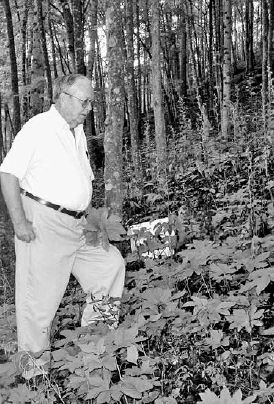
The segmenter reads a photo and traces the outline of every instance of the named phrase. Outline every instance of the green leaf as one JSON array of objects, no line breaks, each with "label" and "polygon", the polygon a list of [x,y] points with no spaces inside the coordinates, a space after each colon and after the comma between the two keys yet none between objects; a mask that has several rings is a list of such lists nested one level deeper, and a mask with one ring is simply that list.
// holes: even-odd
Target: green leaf
[{"label": "green leaf", "polygon": [[200,393],[200,398],[201,396],[202,401],[198,401],[197,404],[218,404],[220,403],[219,399],[216,395],[216,394],[212,392],[208,389],[203,393]]},{"label": "green leaf", "polygon": [[217,397],[215,393],[211,392],[208,388],[204,393],[200,393],[200,397],[202,398],[202,401],[198,401],[197,404],[248,404],[253,403],[256,398],[256,395],[249,397],[243,401],[242,400],[242,393],[240,389],[239,389],[231,396],[229,391],[227,387],[225,385],[221,391],[220,398]]},{"label": "green leaf", "polygon": [[104,381],[101,377],[97,376],[91,376],[87,378],[89,379],[88,380],[90,385],[95,387],[99,387],[103,385],[104,385]]},{"label": "green leaf", "polygon": [[106,223],[106,229],[108,236],[110,240],[117,241],[121,240],[121,234],[126,234],[126,231],[120,222],[121,220],[118,216],[114,215],[110,215]]},{"label": "green leaf", "polygon": [[116,401],[119,402],[121,398],[123,393],[122,392],[120,388],[120,385],[113,385],[110,390],[111,397]]},{"label": "green leaf", "polygon": [[230,323],[230,324],[229,328],[231,329],[236,328],[238,332],[239,331],[243,328],[247,328],[246,329],[249,333],[251,330],[249,318],[247,311],[243,309],[235,309],[234,311],[233,309],[233,314],[229,316],[227,316],[227,318]]},{"label": "green leaf", "polygon": [[274,326],[272,327],[271,327],[267,329],[261,331],[260,334],[263,335],[274,335]]},{"label": "green leaf", "polygon": [[105,391],[103,392],[102,392],[98,395],[97,400],[97,404],[109,403],[111,398],[111,396],[110,391]]},{"label": "green leaf", "polygon": [[126,383],[133,386],[141,393],[145,391],[151,390],[153,387],[153,383],[152,383],[147,379],[143,377],[137,377],[127,376],[123,378],[123,383]]},{"label": "green leaf", "polygon": [[132,397],[130,398],[140,399],[142,398],[142,394],[139,392],[134,384],[127,382],[122,382],[121,385],[121,391],[127,396]]},{"label": "green leaf", "polygon": [[116,358],[114,357],[106,356],[108,357],[104,357],[102,361],[102,366],[107,369],[111,371],[114,371],[116,369],[117,365]]},{"label": "green leaf", "polygon": [[52,354],[53,360],[56,361],[61,361],[65,359],[68,355],[68,352],[63,348],[61,348],[61,349],[53,351]]},{"label": "green leaf", "polygon": [[177,402],[175,398],[171,397],[160,397],[162,398],[158,398],[155,400],[155,404],[176,404]]},{"label": "green leaf", "polygon": [[159,287],[155,287],[157,288],[150,288],[144,291],[141,296],[145,300],[155,305],[160,304],[166,304],[170,302],[171,298],[171,290],[169,289],[163,289]]},{"label": "green leaf", "polygon": [[90,400],[95,398],[101,393],[105,391],[105,389],[102,385],[102,387],[97,387],[89,389],[89,390],[86,396],[86,400]]},{"label": "green leaf", "polygon": [[120,348],[122,347],[126,347],[130,346],[134,343],[136,338],[138,334],[138,328],[135,326],[132,327],[127,329],[123,328],[119,328],[115,331],[114,338],[114,342],[116,346]]},{"label": "green leaf", "polygon": [[134,345],[129,346],[131,347],[127,347],[127,356],[126,360],[129,362],[136,364],[137,364],[138,356],[139,358],[137,347]]}]

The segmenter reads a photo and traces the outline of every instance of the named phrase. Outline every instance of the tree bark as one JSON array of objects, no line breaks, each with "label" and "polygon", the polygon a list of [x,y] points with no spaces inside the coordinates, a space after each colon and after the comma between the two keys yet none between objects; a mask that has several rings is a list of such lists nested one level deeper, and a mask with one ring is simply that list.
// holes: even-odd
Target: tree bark
[{"label": "tree bark", "polygon": [[142,179],[142,175],[140,162],[139,147],[138,118],[137,99],[137,94],[135,82],[134,59],[134,54],[133,31],[134,26],[133,21],[133,13],[132,0],[126,0],[125,4],[126,8],[126,44],[127,50],[126,73],[126,83],[128,103],[128,108],[130,127],[131,151],[132,160],[133,164],[133,183],[138,184],[138,189],[141,185]]},{"label": "tree bark", "polygon": [[[96,57],[96,51],[97,29],[97,20],[98,4],[98,0],[91,0],[89,6],[89,33],[90,47],[88,56],[87,75],[91,81],[93,78],[95,61]],[[93,108],[88,115],[86,119],[86,123],[85,130],[87,141],[87,145],[90,157],[90,163],[96,167],[98,166],[98,158],[101,154],[98,148],[97,142],[94,138],[95,134],[96,136],[94,113]],[[95,104],[97,101],[95,95]]]},{"label": "tree bark", "polygon": [[181,88],[180,94],[183,98],[187,96],[187,37],[186,20],[186,16],[183,8],[181,11],[181,22],[180,26],[181,34],[180,58],[180,78],[181,84],[180,88]]},{"label": "tree bark", "polygon": [[[137,50],[137,61],[138,65],[137,76],[137,93],[138,113],[138,117],[140,117],[142,110],[141,112],[142,100],[142,89],[141,91],[142,83],[141,60],[141,56],[140,37],[140,13],[139,4],[138,0],[134,0],[136,16],[136,30],[137,42],[136,46]],[[140,122],[139,118],[138,121]]]},{"label": "tree bark", "polygon": [[262,111],[264,126],[264,131],[266,135],[268,128],[268,104],[269,100],[268,93],[268,72],[267,66],[268,34],[269,25],[268,14],[268,7],[267,0],[262,0]]},{"label": "tree bark", "polygon": [[254,60],[253,39],[253,34],[254,36],[253,29],[254,9],[253,0],[246,0],[245,5],[245,15],[246,37],[246,71],[249,73],[253,71],[254,67]]},{"label": "tree bark", "polygon": [[57,78],[58,75],[56,57],[56,49],[54,40],[54,36],[53,32],[51,14],[51,5],[50,0],[48,0],[48,16],[47,20],[49,32],[51,47],[52,62],[53,66],[53,70],[54,78]]},{"label": "tree bark", "polygon": [[166,172],[167,150],[166,136],[165,115],[163,101],[161,71],[161,57],[160,34],[160,11],[159,0],[152,0],[151,5],[151,21],[152,45],[151,76],[153,99],[153,106],[155,126],[155,135],[157,158],[157,177],[159,185],[164,188],[166,184]]},{"label": "tree bark", "polygon": [[268,66],[270,73],[270,77],[273,78],[274,72],[274,0],[269,0],[269,21],[268,40]]},{"label": "tree bark", "polygon": [[16,55],[14,37],[12,16],[11,11],[10,4],[9,0],[3,0],[3,3],[5,12],[7,28],[10,59],[11,78],[11,82],[13,98],[13,125],[14,134],[15,136],[21,127],[20,104],[19,97],[18,74]]},{"label": "tree bark", "polygon": [[90,3],[90,13],[89,28],[89,32],[90,48],[88,58],[88,63],[87,74],[90,79],[92,79],[96,54],[96,50],[97,28],[97,20],[98,4],[98,0],[91,0]]},{"label": "tree bark", "polygon": [[44,26],[44,18],[43,11],[42,0],[36,0],[37,4],[37,13],[38,23],[40,31],[41,45],[43,56],[44,68],[47,79],[47,97],[48,97],[46,101],[47,106],[51,105],[52,99],[52,84],[51,71],[48,54],[47,44],[45,31]]},{"label": "tree bark", "polygon": [[122,141],[124,118],[124,85],[123,81],[124,63],[124,52],[122,48],[121,15],[120,0],[106,0],[106,20],[107,42],[108,79],[107,84],[107,113],[105,125],[105,136],[104,140],[105,160],[105,168],[104,172],[105,186],[105,200],[106,206],[110,208],[116,214],[122,215],[123,194],[122,183]]},{"label": "tree bark", "polygon": [[43,112],[44,102],[45,79],[44,76],[44,67],[43,54],[41,44],[41,35],[39,27],[39,15],[38,4],[36,3],[35,5],[33,27],[33,45],[31,63],[31,95],[30,112],[30,116],[33,116],[39,113]]},{"label": "tree bark", "polygon": [[0,163],[2,163],[3,158],[5,154],[4,147],[3,135],[2,118],[2,96],[0,93]]},{"label": "tree bark", "polygon": [[229,139],[230,132],[231,126],[230,118],[231,100],[231,44],[232,40],[231,36],[232,28],[232,18],[231,20],[232,12],[232,7],[231,0],[224,0],[224,50],[223,73],[223,91],[222,116],[221,124],[222,128],[222,135],[224,139]]},{"label": "tree bark", "polygon": [[66,27],[66,30],[68,42],[68,52],[70,57],[70,61],[72,66],[71,71],[74,72],[76,71],[75,49],[74,42],[74,25],[73,18],[68,0],[60,0],[62,7],[63,16]]},{"label": "tree bark", "polygon": [[76,62],[76,72],[85,75],[86,73],[86,68],[84,60],[84,52],[85,48],[84,39],[84,32],[83,9],[83,0],[71,0],[73,20],[74,24],[74,42]]}]

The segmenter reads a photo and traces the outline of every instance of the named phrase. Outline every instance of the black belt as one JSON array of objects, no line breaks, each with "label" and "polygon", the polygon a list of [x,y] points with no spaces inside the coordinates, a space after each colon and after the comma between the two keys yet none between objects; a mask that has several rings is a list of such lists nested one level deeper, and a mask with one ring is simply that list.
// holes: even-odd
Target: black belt
[{"label": "black belt", "polygon": [[38,202],[41,204],[51,208],[62,213],[64,213],[73,217],[77,219],[81,218],[82,216],[86,215],[86,211],[80,211],[69,210],[61,206],[44,200],[40,198],[21,188],[20,189],[21,194],[22,194]]}]

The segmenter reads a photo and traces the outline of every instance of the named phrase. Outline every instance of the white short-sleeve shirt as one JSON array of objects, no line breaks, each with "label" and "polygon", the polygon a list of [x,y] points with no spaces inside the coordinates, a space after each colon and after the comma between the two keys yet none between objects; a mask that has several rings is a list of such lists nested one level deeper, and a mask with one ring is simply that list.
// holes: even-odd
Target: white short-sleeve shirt
[{"label": "white short-sleeve shirt", "polygon": [[94,176],[88,160],[87,145],[85,136],[82,124],[75,128],[75,138],[70,130],[69,126],[53,105],[52,105],[49,111],[36,115],[27,122],[16,136],[14,140],[11,148],[0,167],[0,171],[12,174],[19,179],[20,187],[45,200],[62,206],[68,209],[80,211],[85,210],[90,202],[92,194],[92,182]]}]

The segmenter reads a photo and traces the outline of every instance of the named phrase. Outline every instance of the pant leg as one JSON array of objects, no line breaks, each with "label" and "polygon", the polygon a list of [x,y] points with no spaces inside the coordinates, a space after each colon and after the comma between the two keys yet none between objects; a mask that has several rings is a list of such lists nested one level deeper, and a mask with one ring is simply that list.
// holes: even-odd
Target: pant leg
[{"label": "pant leg", "polygon": [[124,261],[118,249],[110,244],[109,251],[104,250],[101,246],[95,247],[83,244],[77,252],[73,267],[72,272],[80,284],[82,288],[87,295],[87,303],[82,315],[82,326],[85,326],[97,320],[105,320],[110,325],[115,325],[118,321],[118,315],[120,300],[124,288],[125,268]]},{"label": "pant leg", "polygon": [[65,291],[79,244],[79,230],[72,228],[76,220],[42,205],[26,197],[22,197],[27,218],[33,223],[36,239],[28,244],[16,239],[15,243],[16,253],[16,308],[18,343],[18,351],[29,351],[35,354],[49,349],[49,336],[51,323]]}]

